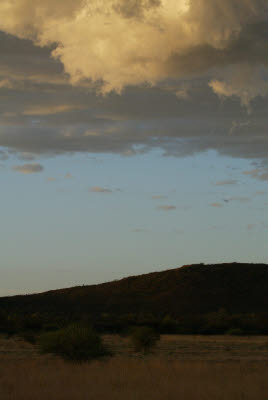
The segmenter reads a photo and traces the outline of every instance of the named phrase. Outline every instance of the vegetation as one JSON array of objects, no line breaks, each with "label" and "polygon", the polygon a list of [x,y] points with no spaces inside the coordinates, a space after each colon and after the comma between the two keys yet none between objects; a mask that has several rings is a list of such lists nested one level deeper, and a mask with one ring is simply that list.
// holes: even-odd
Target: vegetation
[{"label": "vegetation", "polygon": [[199,399],[210,400],[264,400],[268,399],[268,382],[267,378],[268,368],[268,351],[267,338],[262,336],[255,337],[220,336],[205,336],[163,335],[155,351],[145,356],[141,354],[136,354],[129,350],[129,344],[127,338],[119,335],[104,335],[103,340],[120,357],[105,358],[105,362],[97,359],[85,364],[66,362],[57,357],[38,354],[38,347],[24,342],[17,336],[8,339],[0,335],[0,398],[4,400],[43,400],[51,398],[55,400],[92,400],[98,399],[105,400],[146,399],[161,400],[165,398],[172,400],[178,399],[191,400]]},{"label": "vegetation", "polygon": [[133,330],[130,336],[131,342],[133,346],[135,351],[139,352],[148,353],[155,345],[160,339],[160,335],[151,328],[149,327],[138,327]]},{"label": "vegetation", "polygon": [[1,399],[8,400],[45,400],[49,399],[58,400],[93,400],[97,399],[106,400],[145,400],[176,400],[180,399],[187,400],[203,399],[208,400],[263,400],[268,399],[268,384],[267,375],[268,371],[266,362],[230,362],[225,363],[197,361],[180,361],[168,362],[163,360],[155,359],[145,361],[137,360],[118,359],[114,358],[104,363],[96,361],[85,365],[76,365],[58,360],[43,361],[41,360],[1,363],[1,372],[0,387]]},{"label": "vegetation", "polygon": [[85,286],[53,291],[36,295],[18,296],[0,298],[0,332],[10,335],[19,334],[30,341],[34,341],[36,337],[43,333],[60,330],[69,325],[79,323],[85,326],[92,326],[100,333],[127,333],[131,327],[148,327],[161,334],[218,334],[231,333],[252,335],[257,334],[268,334],[268,298],[267,294],[268,278],[268,266],[263,264],[230,264],[208,265],[200,264],[128,278],[99,285]]},{"label": "vegetation", "polygon": [[49,332],[41,335],[39,339],[39,344],[43,353],[52,353],[60,356],[65,359],[73,361],[87,361],[107,355],[108,353],[103,344],[100,336],[91,328],[78,324],[74,324],[54,332]]}]

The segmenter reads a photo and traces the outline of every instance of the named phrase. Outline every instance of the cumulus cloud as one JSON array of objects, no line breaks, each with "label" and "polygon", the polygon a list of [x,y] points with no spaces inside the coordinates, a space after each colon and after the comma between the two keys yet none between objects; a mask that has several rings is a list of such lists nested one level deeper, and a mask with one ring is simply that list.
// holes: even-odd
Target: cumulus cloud
[{"label": "cumulus cloud", "polygon": [[[162,148],[165,155],[184,156],[211,149],[235,157],[267,159],[268,138],[267,129],[268,5],[266,0],[189,0],[60,0],[22,0],[18,1],[2,0],[0,4],[0,98],[1,102],[0,119],[0,145],[19,152],[57,154],[63,152],[114,152],[128,156],[145,152],[153,148]],[[97,96],[95,92],[109,94],[103,97]],[[252,111],[250,121],[245,109]]]},{"label": "cumulus cloud", "polygon": [[175,210],[176,208],[176,206],[172,205],[161,205],[157,207],[157,209],[167,211]]},{"label": "cumulus cloud", "polygon": [[[180,77],[205,71],[215,67],[241,63],[248,64],[248,58],[263,64],[267,62],[265,51],[267,45],[264,40],[260,40],[258,50],[252,45],[257,36],[264,37],[268,15],[268,7],[265,0],[201,0],[197,1],[175,0],[82,0],[74,1],[58,0],[56,5],[52,0],[23,0],[16,2],[9,0],[2,0],[0,7],[1,20],[0,29],[15,36],[32,40],[36,44],[42,46],[54,46],[50,54],[61,61],[72,82],[76,84],[88,80],[100,84],[100,90],[104,93],[114,90],[120,92],[124,86],[147,83],[152,84],[170,77]],[[215,88],[225,95],[240,95],[236,89],[232,90],[227,84],[217,85],[216,81],[212,81]],[[247,47],[236,52],[238,44],[244,42],[247,37]],[[249,97],[242,95],[242,102],[247,102],[257,93],[251,93]]]},{"label": "cumulus cloud", "polygon": [[242,105],[246,107],[249,112],[251,111],[250,103],[255,97],[260,96],[265,97],[268,93],[268,72],[262,68],[254,67],[251,65],[236,65],[228,69],[227,77],[222,80],[213,79],[209,84],[215,93],[221,97],[232,97],[232,96],[240,98]]},{"label": "cumulus cloud", "polygon": [[42,172],[44,168],[43,167],[43,166],[37,163],[33,163],[31,164],[27,164],[14,166],[11,168],[15,171],[25,174],[31,174],[35,173]]}]

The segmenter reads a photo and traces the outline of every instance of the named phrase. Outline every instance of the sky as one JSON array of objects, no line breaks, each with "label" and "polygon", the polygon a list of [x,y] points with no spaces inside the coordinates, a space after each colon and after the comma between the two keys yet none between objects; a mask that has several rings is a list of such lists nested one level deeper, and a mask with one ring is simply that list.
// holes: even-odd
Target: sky
[{"label": "sky", "polygon": [[268,262],[268,114],[268,5],[266,0],[109,0],[19,0],[0,0],[0,181],[1,185],[0,274],[0,296],[41,291],[84,284],[92,284],[194,263],[247,262]]}]

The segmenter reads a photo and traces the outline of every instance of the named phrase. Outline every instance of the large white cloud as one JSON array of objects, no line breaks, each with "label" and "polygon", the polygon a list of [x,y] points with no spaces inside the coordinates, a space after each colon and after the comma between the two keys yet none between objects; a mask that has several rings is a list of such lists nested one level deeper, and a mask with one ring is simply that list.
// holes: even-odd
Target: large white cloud
[{"label": "large white cloud", "polygon": [[[267,65],[267,54],[263,53],[262,60],[257,59],[255,47],[235,51],[236,44],[246,33],[248,46],[254,39],[257,31],[260,37],[267,36],[268,12],[267,0],[93,0],[56,0],[22,0],[18,1],[2,0],[0,6],[0,29],[16,36],[33,40],[37,44],[43,46],[56,44],[52,53],[53,57],[60,59],[73,84],[77,84],[84,80],[89,80],[99,84],[101,91],[105,93],[113,90],[120,92],[126,85],[154,84],[159,81],[172,77],[180,78],[190,73],[197,74],[212,67],[222,67],[227,64],[260,62]],[[243,104],[249,102],[251,98],[264,93],[259,84],[260,91],[249,89],[250,94],[245,100],[245,95],[233,84],[214,80],[211,84],[216,92],[224,96],[235,95],[241,98]],[[263,52],[265,44],[260,39],[257,44]],[[254,34],[248,30],[248,26],[255,26]],[[253,54],[244,54],[250,50]],[[248,82],[245,77],[244,84]]]}]

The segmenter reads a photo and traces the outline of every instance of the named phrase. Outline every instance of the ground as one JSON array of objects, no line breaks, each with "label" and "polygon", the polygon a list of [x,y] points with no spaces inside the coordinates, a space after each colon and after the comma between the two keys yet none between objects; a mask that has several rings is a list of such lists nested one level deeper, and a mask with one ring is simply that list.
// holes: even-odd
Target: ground
[{"label": "ground", "polygon": [[54,357],[40,355],[37,347],[31,345],[16,337],[9,339],[0,337],[0,400],[6,400],[93,400],[232,400],[268,400],[268,337],[263,336],[253,337],[219,336],[163,335],[158,345],[150,355],[140,355],[133,353],[127,338],[114,335],[104,335],[104,341],[115,354],[111,359],[83,364],[67,363]]}]

